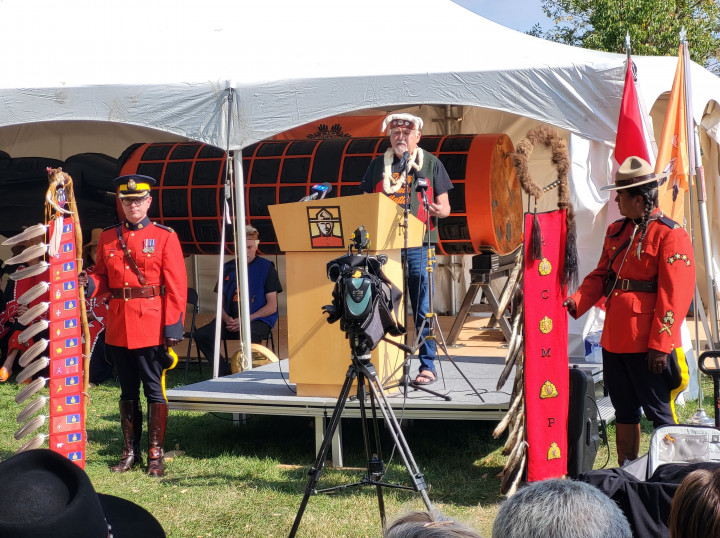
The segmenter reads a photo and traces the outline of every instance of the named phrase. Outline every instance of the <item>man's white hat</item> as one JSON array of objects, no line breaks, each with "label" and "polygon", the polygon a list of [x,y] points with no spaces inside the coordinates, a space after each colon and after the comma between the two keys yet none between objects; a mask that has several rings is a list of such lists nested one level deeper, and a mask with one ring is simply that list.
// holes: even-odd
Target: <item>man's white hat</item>
[{"label": "man's white hat", "polygon": [[416,116],[405,113],[398,114],[391,114],[386,117],[381,128],[383,133],[389,128],[402,127],[411,128],[421,130],[423,126],[423,120]]}]

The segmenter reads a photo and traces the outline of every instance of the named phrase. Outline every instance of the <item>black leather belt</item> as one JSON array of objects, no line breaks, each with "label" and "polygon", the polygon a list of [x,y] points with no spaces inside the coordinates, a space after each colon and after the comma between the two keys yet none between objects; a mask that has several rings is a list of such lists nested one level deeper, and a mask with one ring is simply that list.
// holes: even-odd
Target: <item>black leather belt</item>
[{"label": "black leather belt", "polygon": [[164,295],[165,293],[165,286],[145,286],[147,287],[132,288],[128,287],[122,288],[111,288],[110,292],[112,298],[120,299],[147,298]]},{"label": "black leather belt", "polygon": [[648,292],[652,293],[657,292],[657,281],[647,281],[623,279],[619,279],[614,288],[616,290],[642,292]]}]

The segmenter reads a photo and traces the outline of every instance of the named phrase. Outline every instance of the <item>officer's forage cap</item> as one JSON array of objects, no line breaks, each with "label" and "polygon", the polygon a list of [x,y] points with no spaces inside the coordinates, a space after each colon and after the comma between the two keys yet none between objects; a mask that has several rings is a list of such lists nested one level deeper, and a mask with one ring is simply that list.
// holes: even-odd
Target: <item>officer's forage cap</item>
[{"label": "officer's forage cap", "polygon": [[112,181],[117,189],[118,198],[122,199],[129,198],[143,198],[149,194],[152,186],[156,184],[156,180],[149,176],[134,174],[120,176]]}]

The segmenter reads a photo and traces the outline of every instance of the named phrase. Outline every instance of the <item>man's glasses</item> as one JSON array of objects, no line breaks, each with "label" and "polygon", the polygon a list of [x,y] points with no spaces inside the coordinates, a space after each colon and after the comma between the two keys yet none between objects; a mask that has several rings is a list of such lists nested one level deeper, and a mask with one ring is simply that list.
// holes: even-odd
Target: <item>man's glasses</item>
[{"label": "man's glasses", "polygon": [[126,199],[121,199],[121,202],[123,206],[141,205],[150,197],[146,196],[142,198]]},{"label": "man's glasses", "polygon": [[411,136],[415,131],[414,129],[406,129],[396,128],[398,129],[393,129],[390,131],[390,135],[394,137],[398,137],[402,135],[404,135],[407,137]]}]

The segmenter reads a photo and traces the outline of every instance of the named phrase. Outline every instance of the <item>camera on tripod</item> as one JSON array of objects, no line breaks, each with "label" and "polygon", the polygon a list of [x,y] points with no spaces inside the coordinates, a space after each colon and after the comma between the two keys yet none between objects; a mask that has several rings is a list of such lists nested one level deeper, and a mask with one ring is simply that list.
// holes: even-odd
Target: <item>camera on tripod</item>
[{"label": "camera on tripod", "polygon": [[359,226],[352,235],[352,240],[347,254],[328,262],[327,267],[328,278],[335,283],[332,304],[323,306],[323,312],[328,314],[328,323],[334,323],[339,320],[341,330],[345,331],[355,353],[364,354],[374,349],[386,334],[397,336],[405,334],[405,328],[396,320],[401,298],[401,291],[385,276],[382,267],[388,260],[386,255],[370,255],[367,251],[369,244],[367,232],[363,226]]}]

